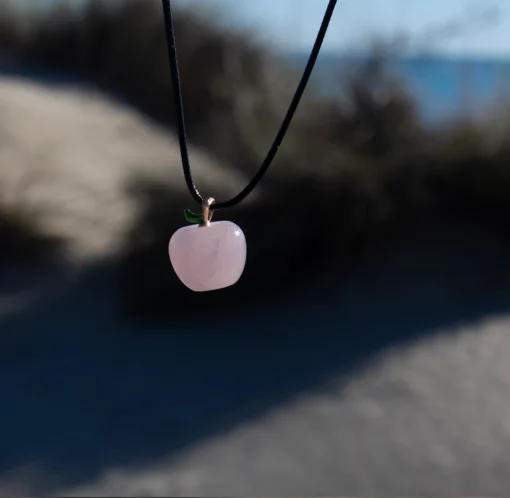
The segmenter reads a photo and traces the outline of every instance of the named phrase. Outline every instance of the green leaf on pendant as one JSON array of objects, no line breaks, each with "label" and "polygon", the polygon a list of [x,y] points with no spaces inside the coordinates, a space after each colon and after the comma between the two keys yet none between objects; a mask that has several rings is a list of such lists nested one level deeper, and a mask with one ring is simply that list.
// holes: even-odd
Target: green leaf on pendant
[{"label": "green leaf on pendant", "polygon": [[200,212],[199,214],[195,213],[188,209],[184,210],[184,215],[187,221],[192,224],[202,224],[203,222],[203,216]]}]

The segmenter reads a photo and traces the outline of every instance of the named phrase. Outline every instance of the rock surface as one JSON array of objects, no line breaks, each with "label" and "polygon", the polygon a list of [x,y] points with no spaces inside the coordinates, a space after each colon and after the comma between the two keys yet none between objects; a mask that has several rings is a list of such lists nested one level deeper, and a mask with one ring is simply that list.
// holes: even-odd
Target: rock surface
[{"label": "rock surface", "polygon": [[[0,495],[130,496],[337,495],[506,495],[510,486],[510,369],[510,274],[508,243],[477,225],[446,222],[404,227],[400,235],[372,249],[334,293],[325,288],[315,301],[304,297],[286,308],[255,308],[243,321],[228,320],[222,328],[203,327],[143,327],[120,320],[116,313],[112,266],[96,259],[116,252],[122,229],[136,207],[121,187],[132,167],[176,186],[176,194],[182,188],[176,143],[132,112],[73,91],[56,90],[14,80],[0,80],[0,208],[28,212],[44,231],[68,240],[81,267],[56,269],[12,262],[0,270]],[[196,153],[197,173],[224,185],[223,170]]]}]

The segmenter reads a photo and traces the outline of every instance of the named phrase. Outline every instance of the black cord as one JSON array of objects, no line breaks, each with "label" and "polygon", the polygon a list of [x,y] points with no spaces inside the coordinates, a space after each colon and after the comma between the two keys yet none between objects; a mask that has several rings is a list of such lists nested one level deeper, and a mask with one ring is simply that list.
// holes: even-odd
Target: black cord
[{"label": "black cord", "polygon": [[[232,207],[241,202],[251,193],[266,173],[276,155],[293,118],[311,75],[323,42],[336,5],[337,0],[330,0],[309,59],[300,82],[282,124],[270,149],[260,168],[246,187],[238,194],[230,200],[219,203],[215,203],[213,209],[217,210]],[[198,203],[203,204],[203,199],[193,181],[190,165],[187,143],[183,104],[179,73],[178,61],[171,5],[171,0],[162,0],[165,21],[166,33],[174,98],[177,118],[177,125],[184,177],[188,188],[192,196]]]}]

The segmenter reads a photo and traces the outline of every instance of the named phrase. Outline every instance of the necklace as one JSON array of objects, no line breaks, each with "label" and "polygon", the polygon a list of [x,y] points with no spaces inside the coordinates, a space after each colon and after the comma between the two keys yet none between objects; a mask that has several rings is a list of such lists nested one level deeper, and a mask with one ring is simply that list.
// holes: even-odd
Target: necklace
[{"label": "necklace", "polygon": [[275,157],[289,127],[311,75],[338,0],[329,0],[326,11],[310,56],[292,101],[274,141],[256,174],[241,192],[229,200],[217,204],[214,199],[202,197],[194,183],[189,160],[184,113],[172,12],[171,0],[162,0],[165,24],[171,76],[177,121],[177,128],[184,176],[187,187],[194,200],[202,206],[202,213],[197,214],[185,209],[185,218],[191,225],[181,228],[174,233],[169,244],[169,254],[171,263],[177,276],[186,287],[196,292],[216,290],[236,284],[244,271],[247,249],[245,237],[240,227],[229,221],[211,222],[213,211],[232,207],[243,201],[255,188],[266,173]]}]

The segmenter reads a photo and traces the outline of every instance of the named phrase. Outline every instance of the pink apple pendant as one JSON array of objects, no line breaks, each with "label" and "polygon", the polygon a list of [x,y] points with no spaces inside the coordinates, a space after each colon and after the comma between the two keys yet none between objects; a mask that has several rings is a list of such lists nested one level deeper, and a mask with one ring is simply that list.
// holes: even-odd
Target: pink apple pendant
[{"label": "pink apple pendant", "polygon": [[247,249],[245,236],[241,229],[235,224],[229,221],[211,222],[210,207],[215,199],[208,199],[203,205],[203,215],[195,215],[187,210],[186,218],[196,224],[184,227],[176,231],[171,238],[169,244],[169,252],[170,260],[175,272],[182,283],[192,291],[201,292],[221,289],[235,284],[241,276],[245,266]]}]

